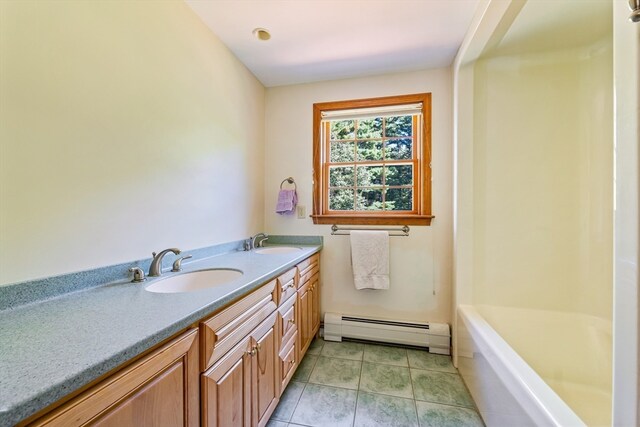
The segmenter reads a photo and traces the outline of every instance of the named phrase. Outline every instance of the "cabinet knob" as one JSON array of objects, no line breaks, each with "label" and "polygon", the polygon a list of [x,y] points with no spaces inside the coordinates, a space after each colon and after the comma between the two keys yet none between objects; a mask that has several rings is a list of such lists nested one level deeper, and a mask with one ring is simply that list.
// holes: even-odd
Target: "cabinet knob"
[{"label": "cabinet knob", "polygon": [[252,349],[248,351],[245,353],[251,356],[254,356],[259,350],[259,346],[255,346],[251,348]]},{"label": "cabinet knob", "polygon": [[288,322],[288,324],[295,324],[295,320],[293,319],[289,319]]}]

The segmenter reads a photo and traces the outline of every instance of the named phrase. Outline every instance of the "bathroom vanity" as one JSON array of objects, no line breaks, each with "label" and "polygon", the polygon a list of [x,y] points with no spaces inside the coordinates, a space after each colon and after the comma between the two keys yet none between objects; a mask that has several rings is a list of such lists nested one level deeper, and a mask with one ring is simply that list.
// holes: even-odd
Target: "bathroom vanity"
[{"label": "bathroom vanity", "polygon": [[[75,391],[68,390],[67,395],[23,420],[17,425],[52,426],[98,425],[105,426],[147,425],[178,426],[265,426],[282,394],[319,328],[319,246],[305,248],[295,255],[263,255],[241,252],[215,257],[215,262],[235,265],[229,257],[236,258],[235,268],[251,264],[252,274],[236,282],[237,291],[208,303],[208,313],[160,342]],[[170,298],[185,298],[184,294],[166,294],[154,298],[162,298],[170,303]],[[197,267],[210,268],[213,261],[204,260]],[[207,296],[207,291],[192,293]],[[73,358],[71,350],[66,357]]]}]

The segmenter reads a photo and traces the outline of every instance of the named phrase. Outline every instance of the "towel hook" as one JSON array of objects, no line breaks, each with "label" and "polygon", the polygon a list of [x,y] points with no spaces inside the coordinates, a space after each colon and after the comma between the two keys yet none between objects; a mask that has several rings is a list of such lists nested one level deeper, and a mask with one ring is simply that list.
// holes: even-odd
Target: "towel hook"
[{"label": "towel hook", "polygon": [[288,177],[283,180],[280,185],[280,189],[282,189],[282,188],[285,183],[286,182],[294,185],[294,190],[297,190],[297,186],[293,177]]}]

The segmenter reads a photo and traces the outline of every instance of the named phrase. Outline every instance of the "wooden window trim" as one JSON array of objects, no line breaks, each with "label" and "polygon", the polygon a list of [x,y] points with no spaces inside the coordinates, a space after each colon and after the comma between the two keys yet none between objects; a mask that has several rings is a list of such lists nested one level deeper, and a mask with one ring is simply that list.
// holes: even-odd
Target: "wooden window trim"
[{"label": "wooden window trim", "polygon": [[[432,198],[431,177],[431,93],[416,94],[320,103],[313,104],[313,212],[312,217],[314,224],[374,225],[430,225],[433,218],[431,207]],[[324,159],[327,154],[323,151],[325,145],[321,138],[321,132],[322,112],[329,111],[409,104],[422,102],[422,143],[418,151],[417,162],[414,197],[416,197],[414,212],[403,211],[397,212],[390,211],[362,212],[348,213],[342,210],[331,214],[326,208],[327,203],[325,183],[328,166]]]}]

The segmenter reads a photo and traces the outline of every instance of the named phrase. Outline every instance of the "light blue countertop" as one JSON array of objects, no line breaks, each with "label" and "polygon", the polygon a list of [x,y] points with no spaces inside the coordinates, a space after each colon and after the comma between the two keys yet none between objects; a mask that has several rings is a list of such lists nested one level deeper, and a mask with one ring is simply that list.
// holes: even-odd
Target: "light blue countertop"
[{"label": "light blue countertop", "polygon": [[[320,250],[322,246],[294,244],[303,250],[291,253],[263,255],[252,252],[237,251],[183,263],[183,272],[213,268],[231,268],[241,270],[244,274],[238,279],[220,286],[195,292],[166,294],[144,291],[146,287],[159,279],[150,279],[141,284],[121,281],[66,294],[50,299],[0,311],[0,426],[12,425],[44,408],[179,332],[233,300],[245,295]],[[164,277],[180,273],[164,273]]]}]

